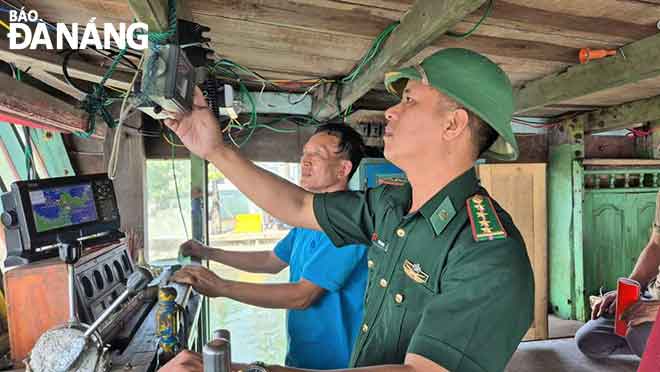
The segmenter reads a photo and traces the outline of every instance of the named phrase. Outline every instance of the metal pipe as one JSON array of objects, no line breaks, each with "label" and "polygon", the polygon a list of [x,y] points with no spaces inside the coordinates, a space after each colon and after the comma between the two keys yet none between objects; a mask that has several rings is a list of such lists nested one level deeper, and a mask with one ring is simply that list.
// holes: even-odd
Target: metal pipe
[{"label": "metal pipe", "polygon": [[105,310],[84,333],[84,337],[88,338],[100,325],[102,323],[118,308],[129,295],[131,295],[130,291],[126,290],[112,303],[110,307]]},{"label": "metal pipe", "polygon": [[231,372],[231,357],[229,353],[229,342],[224,339],[217,339],[209,342],[203,346],[203,368],[204,372]]},{"label": "metal pipe", "polygon": [[76,295],[74,284],[75,286],[74,279],[75,281],[74,264],[67,264],[68,273],[68,277],[69,305],[69,319],[72,323],[77,321],[76,303],[75,299]]}]

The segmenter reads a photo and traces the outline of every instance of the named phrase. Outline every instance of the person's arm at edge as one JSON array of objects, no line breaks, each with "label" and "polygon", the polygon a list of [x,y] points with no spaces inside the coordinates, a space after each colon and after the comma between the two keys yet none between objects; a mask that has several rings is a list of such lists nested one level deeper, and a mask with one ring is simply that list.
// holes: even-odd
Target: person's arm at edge
[{"label": "person's arm at edge", "polygon": [[[660,234],[654,229],[650,239],[646,246],[641,253],[637,260],[634,268],[629,278],[635,280],[645,287],[658,275],[658,267],[660,264]],[[612,291],[601,297],[600,301],[594,304],[591,313],[591,320],[596,319],[606,313],[613,313],[616,299],[616,291]]]},{"label": "person's arm at edge", "polygon": [[[339,369],[323,372],[409,372],[448,372],[448,370],[428,359],[418,354],[408,353],[405,358],[404,364],[400,365],[387,365],[373,366],[350,369]],[[314,370],[302,369],[278,366],[267,366],[269,372],[321,372],[318,370]],[[231,369],[235,372],[241,370],[245,372],[245,368],[242,366],[238,368],[236,366]]]},{"label": "person's arm at edge", "polygon": [[273,251],[260,251],[250,252],[226,250],[218,248],[214,248],[208,247],[205,253],[205,257],[209,260],[214,261],[244,271],[254,273],[262,273],[275,274],[280,272],[289,265],[280,259]]},{"label": "person's arm at edge", "polygon": [[198,266],[186,266],[172,275],[171,280],[178,283],[191,285],[201,294],[212,297],[227,297],[243,303],[266,308],[299,309],[305,309],[315,302],[325,291],[322,287],[304,279],[294,283],[279,283],[275,284],[265,283],[253,283],[234,281],[221,278],[213,272],[206,268]]},{"label": "person's arm at edge", "polygon": [[325,290],[311,282],[304,279],[294,283],[279,283],[269,284],[241,282],[225,280],[222,286],[219,290],[221,296],[233,299],[242,303],[265,308],[304,310],[316,302],[323,294]]},{"label": "person's arm at edge", "polygon": [[643,286],[648,285],[658,274],[658,267],[660,264],[660,234],[654,229],[650,239],[646,246],[640,255],[629,278],[636,280]]}]

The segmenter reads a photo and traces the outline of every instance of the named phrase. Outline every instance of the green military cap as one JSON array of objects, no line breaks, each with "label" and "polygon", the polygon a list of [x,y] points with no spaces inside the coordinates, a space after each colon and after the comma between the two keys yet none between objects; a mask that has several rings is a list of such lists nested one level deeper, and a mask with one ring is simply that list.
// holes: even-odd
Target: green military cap
[{"label": "green military cap", "polygon": [[489,157],[502,160],[515,160],[518,155],[518,146],[513,131],[511,123],[514,110],[514,103],[511,83],[506,74],[493,62],[484,56],[470,50],[458,48],[452,48],[439,51],[426,58],[421,64],[386,73],[385,82],[388,91],[397,95],[401,96],[407,80],[412,79],[420,81],[437,89],[477,115],[500,135],[495,142],[484,154]]}]

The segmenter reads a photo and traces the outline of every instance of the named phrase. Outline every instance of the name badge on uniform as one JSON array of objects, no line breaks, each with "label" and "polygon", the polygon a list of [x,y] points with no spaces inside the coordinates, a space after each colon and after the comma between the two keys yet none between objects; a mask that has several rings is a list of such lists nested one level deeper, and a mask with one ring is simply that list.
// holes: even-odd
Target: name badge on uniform
[{"label": "name badge on uniform", "polygon": [[372,238],[372,245],[373,245],[386,252],[387,252],[388,248],[388,244],[380,239],[379,238],[377,234],[378,233],[373,233]]},{"label": "name badge on uniform", "polygon": [[422,271],[421,265],[417,263],[413,263],[406,259],[403,264],[403,268],[406,275],[416,283],[424,284],[428,282],[429,276],[428,274]]}]

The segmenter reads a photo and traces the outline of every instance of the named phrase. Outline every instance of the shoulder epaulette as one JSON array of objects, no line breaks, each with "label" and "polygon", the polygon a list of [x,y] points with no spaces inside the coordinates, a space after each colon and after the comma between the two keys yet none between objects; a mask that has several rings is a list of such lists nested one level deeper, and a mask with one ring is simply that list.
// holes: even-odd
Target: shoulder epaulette
[{"label": "shoulder epaulette", "polygon": [[470,220],[472,232],[474,240],[478,242],[499,239],[504,239],[508,236],[496,212],[491,199],[487,196],[477,194],[471,197],[466,200],[468,216]]}]

